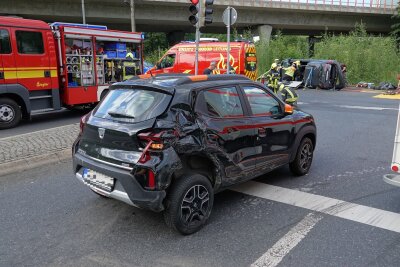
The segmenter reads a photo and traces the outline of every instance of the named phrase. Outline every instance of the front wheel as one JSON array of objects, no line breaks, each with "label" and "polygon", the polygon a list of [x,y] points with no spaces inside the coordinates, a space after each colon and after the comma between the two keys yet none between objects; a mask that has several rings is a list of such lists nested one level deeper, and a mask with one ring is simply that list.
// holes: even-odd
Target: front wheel
[{"label": "front wheel", "polygon": [[314,147],[312,142],[310,138],[306,137],[304,138],[303,138],[297,150],[297,153],[295,158],[294,161],[289,164],[290,169],[292,173],[298,176],[301,176],[307,174],[311,166],[311,164],[313,159],[313,155]]},{"label": "front wheel", "polygon": [[18,125],[19,122],[21,121],[22,115],[21,109],[19,105],[13,100],[9,98],[0,98],[0,129],[5,129],[12,128]]},{"label": "front wheel", "polygon": [[181,177],[172,187],[167,198],[167,207],[163,214],[167,225],[173,228],[185,236],[196,232],[204,226],[210,216],[213,204],[214,196],[213,189],[209,180],[205,177],[199,174],[192,174]]}]

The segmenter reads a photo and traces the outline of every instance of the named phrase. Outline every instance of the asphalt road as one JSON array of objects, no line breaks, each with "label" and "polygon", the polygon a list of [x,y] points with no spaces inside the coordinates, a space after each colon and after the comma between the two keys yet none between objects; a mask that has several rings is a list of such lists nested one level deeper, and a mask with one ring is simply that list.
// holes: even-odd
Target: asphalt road
[{"label": "asphalt road", "polygon": [[80,119],[87,111],[83,111],[62,109],[62,110],[54,112],[44,113],[33,115],[31,121],[23,121],[15,128],[4,130],[0,130],[0,138],[3,138],[32,132],[65,125],[69,124],[78,123]]},{"label": "asphalt road", "polygon": [[[137,209],[116,201],[99,197],[75,180],[69,161],[63,163],[8,176],[0,177],[0,266],[249,266],[253,263],[260,263],[260,257],[266,255],[264,266],[400,266],[400,231],[394,231],[375,226],[382,222],[382,218],[370,224],[359,222],[361,216],[348,215],[351,219],[345,219],[336,214],[331,215],[300,207],[297,203],[285,200],[291,194],[282,194],[282,198],[272,201],[266,197],[257,197],[228,190],[216,195],[213,212],[207,226],[194,235],[185,237],[175,233],[165,226],[162,215]],[[272,185],[283,190],[347,201],[354,206],[366,206],[369,212],[378,210],[389,211],[392,216],[400,216],[400,189],[382,182],[382,175],[389,172],[396,124],[398,101],[371,98],[373,94],[308,90],[300,92],[300,107],[314,115],[318,128],[318,138],[313,165],[308,176],[294,178],[286,167],[257,179],[257,183]]]}]

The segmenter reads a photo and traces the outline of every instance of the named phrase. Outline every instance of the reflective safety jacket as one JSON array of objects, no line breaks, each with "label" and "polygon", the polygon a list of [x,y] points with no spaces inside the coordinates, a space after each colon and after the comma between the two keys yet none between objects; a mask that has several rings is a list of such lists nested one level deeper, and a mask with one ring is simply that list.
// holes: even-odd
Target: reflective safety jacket
[{"label": "reflective safety jacket", "polygon": [[279,92],[281,93],[281,97],[284,102],[289,104],[293,104],[298,100],[298,96],[296,92],[295,93],[295,88],[293,88],[283,84],[282,83],[279,87]]},{"label": "reflective safety jacket", "polygon": [[293,78],[296,70],[297,69],[292,66],[287,67],[289,68],[284,68],[282,69],[286,71],[285,72],[284,74]]},{"label": "reflective safety jacket", "polygon": [[273,89],[274,93],[277,93],[278,91],[278,83],[280,78],[280,74],[278,70],[274,69],[270,69],[267,73],[266,79],[267,78],[268,87]]}]

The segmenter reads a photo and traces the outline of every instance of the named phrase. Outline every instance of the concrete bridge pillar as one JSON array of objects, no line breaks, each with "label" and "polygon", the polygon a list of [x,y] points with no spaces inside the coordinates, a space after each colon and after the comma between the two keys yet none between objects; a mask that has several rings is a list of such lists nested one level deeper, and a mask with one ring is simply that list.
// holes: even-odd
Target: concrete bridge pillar
[{"label": "concrete bridge pillar", "polygon": [[270,41],[272,30],[272,26],[270,25],[261,25],[257,27],[257,32],[260,38],[260,41],[268,43]]},{"label": "concrete bridge pillar", "polygon": [[185,36],[185,32],[183,31],[172,31],[167,34],[167,38],[169,46],[172,46],[183,41]]}]

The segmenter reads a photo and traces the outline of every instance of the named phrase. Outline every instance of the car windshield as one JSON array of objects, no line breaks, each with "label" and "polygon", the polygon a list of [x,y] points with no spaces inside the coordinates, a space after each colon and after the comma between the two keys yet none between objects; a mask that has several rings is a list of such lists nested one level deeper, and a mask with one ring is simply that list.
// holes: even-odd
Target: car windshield
[{"label": "car windshield", "polygon": [[107,119],[128,122],[137,122],[142,121],[156,117],[160,115],[166,110],[171,99],[170,95],[159,92],[138,88],[136,89],[119,89],[111,90],[106,97],[100,104],[94,112],[94,116]]}]

